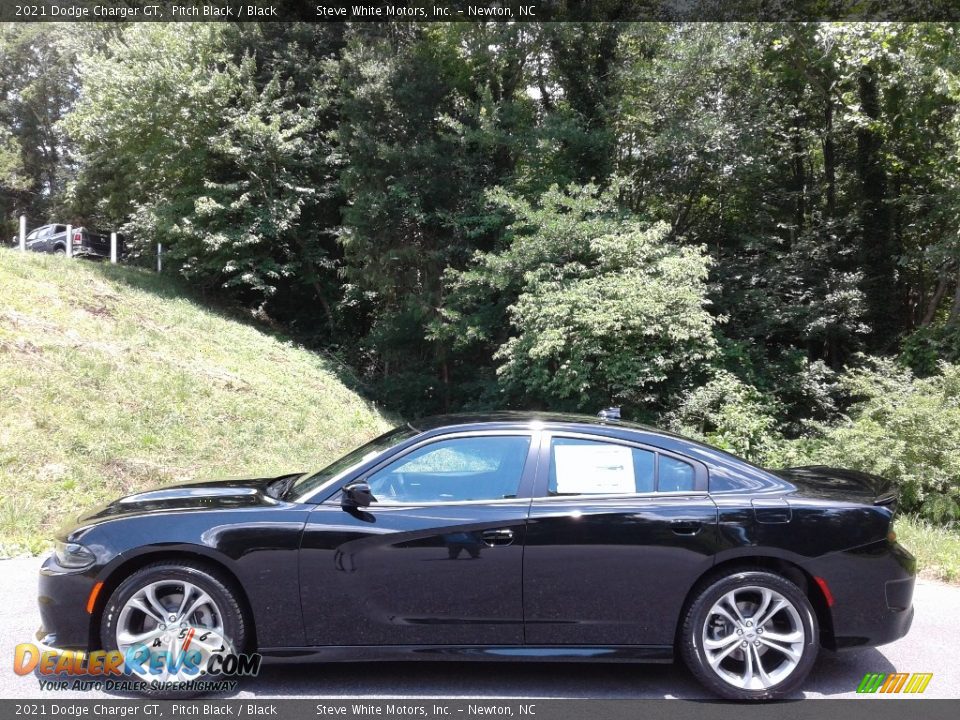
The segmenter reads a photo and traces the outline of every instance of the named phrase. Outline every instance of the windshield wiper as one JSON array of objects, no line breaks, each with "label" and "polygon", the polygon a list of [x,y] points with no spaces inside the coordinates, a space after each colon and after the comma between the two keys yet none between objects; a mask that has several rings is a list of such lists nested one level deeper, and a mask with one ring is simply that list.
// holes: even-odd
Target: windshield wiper
[{"label": "windshield wiper", "polygon": [[266,491],[268,495],[276,499],[283,499],[290,488],[297,479],[302,477],[303,473],[295,473],[283,476],[273,481],[267,485]]}]

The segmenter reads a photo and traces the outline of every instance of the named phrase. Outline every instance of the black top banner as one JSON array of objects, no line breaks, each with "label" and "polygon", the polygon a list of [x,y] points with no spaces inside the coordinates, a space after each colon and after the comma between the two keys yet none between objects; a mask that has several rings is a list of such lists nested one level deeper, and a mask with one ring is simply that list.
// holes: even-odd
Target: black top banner
[{"label": "black top banner", "polygon": [[235,22],[287,21],[316,22],[573,22],[596,21],[631,22],[652,21],[682,22],[770,21],[960,21],[960,0],[493,0],[253,0],[183,0],[176,2],[151,0],[0,0],[0,21],[15,22],[185,22],[208,21]]}]

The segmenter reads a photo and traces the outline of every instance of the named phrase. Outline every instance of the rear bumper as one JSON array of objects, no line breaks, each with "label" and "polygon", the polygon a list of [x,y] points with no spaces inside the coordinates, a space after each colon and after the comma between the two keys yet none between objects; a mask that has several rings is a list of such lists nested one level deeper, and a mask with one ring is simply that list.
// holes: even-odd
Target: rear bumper
[{"label": "rear bumper", "polygon": [[911,628],[914,617],[914,608],[911,606],[903,610],[895,611],[891,610],[878,617],[874,618],[869,626],[860,625],[854,626],[848,625],[842,626],[839,633],[834,634],[832,643],[826,646],[833,650],[839,651],[884,645],[898,640],[906,635]]},{"label": "rear bumper", "polygon": [[915,612],[912,605],[909,607],[899,611],[890,611],[881,626],[882,630],[874,639],[871,645],[881,645],[893,642],[905,636],[911,628]]},{"label": "rear bumper", "polygon": [[912,555],[896,543],[885,540],[859,548],[831,555],[817,560],[811,570],[828,583],[834,601],[829,610],[830,627],[822,628],[822,643],[830,649],[839,650],[882,645],[902,638],[910,629],[914,616],[912,601],[915,582],[916,562]]},{"label": "rear bumper", "polygon": [[109,249],[105,250],[88,245],[73,245],[72,255],[91,257],[108,258],[109,256]]}]

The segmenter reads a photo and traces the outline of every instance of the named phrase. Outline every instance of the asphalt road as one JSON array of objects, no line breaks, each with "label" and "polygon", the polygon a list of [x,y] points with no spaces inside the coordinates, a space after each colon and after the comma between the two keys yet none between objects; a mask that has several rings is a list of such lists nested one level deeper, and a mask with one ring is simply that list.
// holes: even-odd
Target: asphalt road
[{"label": "asphalt road", "polygon": [[[265,666],[257,678],[242,681],[238,692],[229,698],[447,698],[470,697],[529,698],[700,698],[709,697],[681,665],[642,665],[543,663],[389,663]],[[866,672],[934,672],[934,676],[922,698],[960,698],[960,587],[920,581],[914,596],[916,615],[911,632],[902,640],[880,648],[837,654],[823,652],[805,684],[803,695],[809,698],[838,698],[855,696],[855,689]],[[31,641],[39,622],[36,607],[36,578],[38,558],[0,560],[0,698],[39,698],[53,700],[70,698],[123,697],[93,692],[41,691],[35,675],[17,676],[11,668],[15,644]]]}]

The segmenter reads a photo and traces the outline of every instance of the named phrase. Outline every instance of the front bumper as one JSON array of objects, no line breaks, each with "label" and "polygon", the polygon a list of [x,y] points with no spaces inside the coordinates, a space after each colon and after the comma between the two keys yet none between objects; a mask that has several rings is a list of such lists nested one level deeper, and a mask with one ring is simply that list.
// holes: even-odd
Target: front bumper
[{"label": "front bumper", "polygon": [[42,626],[37,630],[32,644],[36,646],[40,652],[55,651],[59,653],[69,652],[78,657],[82,658],[86,656],[88,652],[87,648],[69,645],[65,645],[60,643],[56,635],[50,633]]},{"label": "front bumper", "polygon": [[86,610],[87,601],[96,582],[95,578],[83,571],[68,571],[59,567],[51,554],[40,568],[38,601],[41,623],[36,639],[39,643],[51,649],[89,650],[91,645],[92,617]]}]

